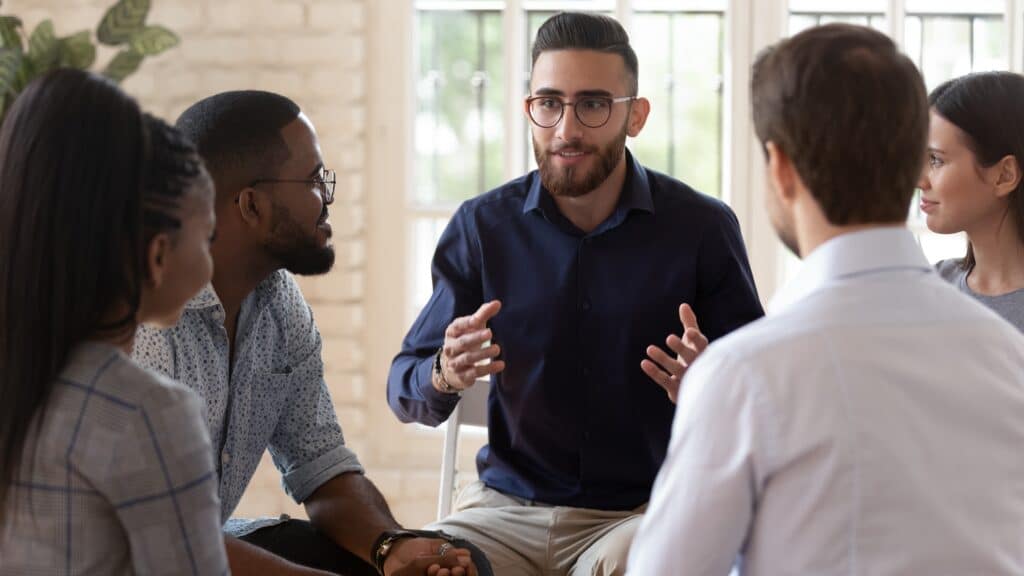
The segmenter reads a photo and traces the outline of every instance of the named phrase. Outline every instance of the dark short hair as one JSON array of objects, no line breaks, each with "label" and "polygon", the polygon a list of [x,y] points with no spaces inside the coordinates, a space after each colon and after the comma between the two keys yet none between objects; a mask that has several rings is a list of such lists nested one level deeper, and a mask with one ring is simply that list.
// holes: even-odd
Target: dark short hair
[{"label": "dark short hair", "polygon": [[173,233],[181,228],[181,200],[197,180],[206,178],[194,148],[179,132],[158,119],[142,113],[137,103],[106,78],[80,70],[60,69],[33,80],[15,100],[0,129],[0,526],[9,490],[32,440],[30,424],[40,422],[55,382],[75,345],[89,338],[133,335],[146,273],[146,247],[158,233]]},{"label": "dark short hair", "polygon": [[551,17],[544,22],[539,29],[532,50],[532,65],[543,52],[561,50],[588,50],[619,55],[623,60],[630,78],[629,95],[636,96],[638,89],[638,59],[630,43],[628,34],[619,22],[608,16],[597,14],[573,12],[562,12]]},{"label": "dark short hair", "polygon": [[300,107],[288,97],[269,92],[252,90],[221,92],[194,104],[182,113],[175,124],[197,147],[218,187],[219,194],[232,194],[237,190],[227,189],[247,181],[277,176],[276,171],[291,155],[281,133],[282,128],[296,119],[300,113]]},{"label": "dark short hair", "polygon": [[757,57],[752,73],[752,99],[755,130],[762,143],[772,142],[789,156],[795,168],[833,225],[904,222],[923,163],[929,121],[925,85],[915,66],[886,35],[870,28],[843,24],[831,24],[804,31],[765,50]]},{"label": "dark short hair", "polygon": [[[959,128],[966,135],[966,145],[972,152],[978,165],[984,167],[990,167],[1008,155],[1014,156],[1020,168],[1024,169],[1024,76],[1015,73],[999,71],[974,73],[945,82],[933,90],[929,96],[929,103],[935,112]],[[1019,239],[1024,243],[1024,177],[1009,197],[1010,209],[1008,215],[1016,226]],[[973,247],[968,243],[968,250],[961,264],[968,270],[972,269],[975,263]]]}]

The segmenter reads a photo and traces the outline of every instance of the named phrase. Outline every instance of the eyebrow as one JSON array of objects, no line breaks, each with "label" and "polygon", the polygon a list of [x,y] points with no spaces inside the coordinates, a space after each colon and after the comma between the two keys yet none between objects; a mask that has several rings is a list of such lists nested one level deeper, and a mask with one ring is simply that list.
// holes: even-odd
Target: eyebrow
[{"label": "eyebrow", "polygon": [[[590,89],[576,92],[574,95],[578,98],[592,96],[611,97],[612,93],[608,91],[600,89]],[[537,96],[566,96],[565,92],[552,88],[540,88],[533,93]]]}]

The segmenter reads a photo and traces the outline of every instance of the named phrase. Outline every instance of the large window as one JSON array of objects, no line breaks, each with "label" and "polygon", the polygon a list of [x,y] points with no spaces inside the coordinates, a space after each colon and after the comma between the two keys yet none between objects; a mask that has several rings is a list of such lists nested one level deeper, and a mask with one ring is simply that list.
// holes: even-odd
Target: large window
[{"label": "large window", "polygon": [[[790,0],[789,30],[791,34],[811,26],[837,21],[868,25],[893,35],[922,72],[928,91],[947,80],[975,71],[1010,69],[1010,39],[1007,30],[1007,13],[1014,3],[1000,0],[908,0],[902,3],[902,30],[896,30],[900,22],[891,20],[885,12],[890,2],[873,0],[856,3],[855,11],[849,8],[852,3],[841,0]],[[962,234],[940,235],[928,231],[916,197],[910,211],[908,222],[918,239],[926,255],[932,261],[963,256],[967,241]]]},{"label": "large window", "polygon": [[[606,13],[620,19],[629,31],[640,62],[640,94],[652,100],[652,113],[644,132],[627,143],[643,164],[681,179],[705,193],[726,199],[737,208],[763,294],[770,295],[792,267],[764,261],[780,262],[773,233],[764,221],[758,171],[762,170],[750,128],[745,70],[760,47],[784,35],[829,22],[847,22],[871,26],[892,36],[921,70],[929,89],[950,78],[978,70],[1019,68],[1024,58],[1019,0],[758,0],[405,0],[413,11],[412,71],[415,89],[411,133],[413,174],[405,199],[407,316],[416,314],[431,291],[429,265],[437,238],[457,205],[535,167],[529,126],[522,113],[522,100],[528,91],[531,43],[544,19],[561,10],[582,10]],[[928,233],[915,202],[908,219],[930,260],[962,255],[965,238]]]},{"label": "large window", "polygon": [[430,260],[437,239],[458,203],[488,190],[535,167],[529,125],[522,113],[522,99],[529,93],[530,50],[538,29],[547,18],[562,10],[588,10],[624,19],[640,63],[639,93],[652,101],[652,110],[646,128],[627,144],[645,166],[673,175],[705,193],[719,197],[722,192],[722,97],[726,0],[696,1],[617,1],[566,0],[556,1],[493,1],[451,0],[415,2],[415,125],[413,130],[415,175],[407,203],[412,216],[408,247],[410,278],[409,316],[416,314],[431,293]]}]

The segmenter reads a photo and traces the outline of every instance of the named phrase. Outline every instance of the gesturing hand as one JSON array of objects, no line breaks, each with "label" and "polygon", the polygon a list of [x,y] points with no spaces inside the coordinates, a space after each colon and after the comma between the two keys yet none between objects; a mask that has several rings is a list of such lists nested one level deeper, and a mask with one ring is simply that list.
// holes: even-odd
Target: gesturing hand
[{"label": "gesturing hand", "polygon": [[649,358],[641,361],[641,369],[667,392],[671,402],[676,402],[681,381],[688,367],[708,345],[708,339],[701,333],[696,316],[689,304],[681,304],[679,310],[679,314],[684,330],[682,338],[672,333],[666,339],[666,346],[678,355],[674,359],[659,347],[652,345],[647,347],[646,352]]},{"label": "gesturing hand", "polygon": [[[482,305],[471,315],[457,318],[447,327],[441,357],[441,367],[443,376],[448,385],[455,390],[466,390],[479,378],[500,372],[504,369],[505,363],[499,359],[486,364],[476,365],[479,362],[496,358],[501,352],[500,347],[492,342],[487,348],[482,345],[492,339],[492,332],[486,325],[501,309],[501,301],[493,300]],[[445,390],[435,376],[434,386],[439,390]]]}]

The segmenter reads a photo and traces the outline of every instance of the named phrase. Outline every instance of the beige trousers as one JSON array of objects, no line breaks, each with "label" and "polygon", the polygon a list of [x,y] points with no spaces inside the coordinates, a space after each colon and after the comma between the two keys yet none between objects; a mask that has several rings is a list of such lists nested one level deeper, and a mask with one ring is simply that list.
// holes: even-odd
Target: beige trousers
[{"label": "beige trousers", "polygon": [[526,501],[489,488],[479,481],[465,487],[458,495],[455,514],[431,525],[427,529],[441,530],[472,542],[487,555],[496,576],[624,576],[630,544],[646,505],[631,511],[609,511],[553,506]]}]

